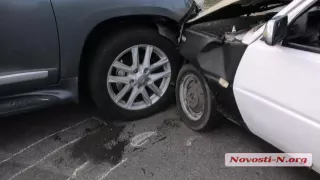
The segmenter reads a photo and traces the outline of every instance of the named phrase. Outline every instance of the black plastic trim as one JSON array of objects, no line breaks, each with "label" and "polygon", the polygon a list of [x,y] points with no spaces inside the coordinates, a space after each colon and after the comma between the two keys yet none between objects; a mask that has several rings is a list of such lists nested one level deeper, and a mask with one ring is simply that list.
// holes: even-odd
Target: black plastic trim
[{"label": "black plastic trim", "polygon": [[295,43],[289,42],[285,43],[284,42],[283,46],[286,47],[295,49],[305,51],[316,53],[320,54],[320,48],[311,46],[303,45]]},{"label": "black plastic trim", "polygon": [[70,79],[65,79],[61,81],[58,85],[50,86],[44,89],[39,90],[11,96],[3,97],[0,100],[0,116],[6,116],[10,115],[24,112],[28,112],[32,110],[43,108],[56,104],[70,102],[78,102],[78,78],[72,78]]}]

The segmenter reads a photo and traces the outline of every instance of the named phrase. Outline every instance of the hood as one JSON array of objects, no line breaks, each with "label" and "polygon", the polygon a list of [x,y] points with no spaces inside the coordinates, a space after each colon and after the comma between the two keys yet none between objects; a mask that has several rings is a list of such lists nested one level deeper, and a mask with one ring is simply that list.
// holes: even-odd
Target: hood
[{"label": "hood", "polygon": [[208,9],[200,12],[196,16],[191,19],[190,19],[185,23],[190,25],[204,22],[216,20],[220,19],[224,19],[241,16],[244,15],[250,15],[250,14],[269,10],[278,7],[282,6],[291,2],[293,0],[221,0],[221,1],[212,6]]}]

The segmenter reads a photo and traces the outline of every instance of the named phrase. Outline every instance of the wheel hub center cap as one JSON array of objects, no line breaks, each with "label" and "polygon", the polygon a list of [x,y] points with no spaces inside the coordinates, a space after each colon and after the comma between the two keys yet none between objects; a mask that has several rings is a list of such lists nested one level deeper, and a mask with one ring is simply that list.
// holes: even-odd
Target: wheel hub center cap
[{"label": "wheel hub center cap", "polygon": [[141,75],[138,79],[138,81],[137,81],[139,85],[144,85],[146,82],[147,81],[147,77],[145,75]]},{"label": "wheel hub center cap", "polygon": [[189,89],[187,91],[186,96],[187,94],[186,101],[187,105],[196,113],[201,112],[201,111],[203,108],[204,104],[203,93],[202,89],[197,83],[191,82],[189,85]]},{"label": "wheel hub center cap", "polygon": [[191,108],[196,108],[196,107],[198,103],[198,95],[194,92],[191,90],[190,89],[187,93],[187,102]]}]

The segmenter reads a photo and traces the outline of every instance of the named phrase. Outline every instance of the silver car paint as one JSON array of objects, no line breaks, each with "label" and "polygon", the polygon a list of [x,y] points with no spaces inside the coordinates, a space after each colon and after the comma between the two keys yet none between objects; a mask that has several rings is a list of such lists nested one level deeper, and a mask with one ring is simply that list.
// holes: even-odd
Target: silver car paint
[{"label": "silver car paint", "polygon": [[[59,43],[55,19],[50,0],[1,0],[0,3],[0,75],[6,75],[22,73],[27,71],[48,70],[50,78],[42,85],[46,85],[53,84],[58,82],[59,54]],[[1,87],[0,94],[4,90]]]},{"label": "silver car paint", "polygon": [[136,15],[157,15],[166,17],[178,22],[187,12],[190,8],[193,0],[163,0],[159,1],[155,0],[51,0],[52,2],[57,22],[60,41],[61,59],[61,77],[66,78],[78,76],[78,66],[82,50],[86,37],[95,26],[104,21],[112,18]]},{"label": "silver car paint", "polygon": [[[35,81],[29,88],[24,85],[18,85],[14,88],[8,87],[9,94],[23,91],[34,88],[41,88],[58,83],[60,79],[72,78],[79,76],[79,68],[80,58],[85,41],[90,32],[101,22],[117,17],[137,15],[156,15],[166,17],[175,21],[180,21],[190,8],[193,0],[163,0],[159,1],[155,0],[0,0],[0,76],[4,76],[45,70],[49,73],[47,78],[40,83]],[[1,89],[0,94],[4,95]],[[20,88],[23,86],[27,88]],[[18,91],[12,91],[13,89]]]}]

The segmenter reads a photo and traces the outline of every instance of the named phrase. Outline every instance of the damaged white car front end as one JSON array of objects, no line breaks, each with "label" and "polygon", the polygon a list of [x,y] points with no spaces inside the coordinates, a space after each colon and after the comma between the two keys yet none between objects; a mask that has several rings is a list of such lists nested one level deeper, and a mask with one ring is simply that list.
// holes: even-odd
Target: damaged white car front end
[{"label": "damaged white car front end", "polygon": [[320,45],[320,3],[314,0],[227,0],[220,2],[189,20],[183,25],[184,29],[180,36],[180,52],[187,62],[180,72],[178,77],[176,90],[177,102],[182,119],[191,129],[201,131],[217,123],[216,114],[221,113],[229,120],[246,127],[253,133],[285,152],[313,153],[313,169],[320,173],[320,113],[318,104],[320,100]]}]

